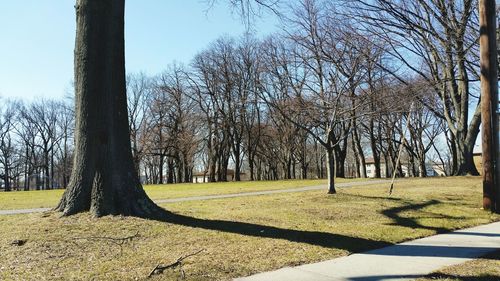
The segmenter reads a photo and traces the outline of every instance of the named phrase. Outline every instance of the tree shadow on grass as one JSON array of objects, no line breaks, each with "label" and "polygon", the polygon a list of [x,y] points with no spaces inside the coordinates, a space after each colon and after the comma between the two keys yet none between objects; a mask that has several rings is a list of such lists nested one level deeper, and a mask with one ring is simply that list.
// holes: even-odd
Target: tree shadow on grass
[{"label": "tree shadow on grass", "polygon": [[[434,199],[418,204],[399,198],[374,196],[368,196],[353,194],[349,195],[353,197],[357,197],[365,199],[384,200],[403,203],[404,205],[387,209],[381,211],[380,213],[394,221],[389,225],[394,225],[407,227],[415,229],[421,229],[432,230],[438,233],[445,233],[451,231],[452,229],[441,227],[436,227],[423,225],[416,220],[418,219],[431,218],[451,220],[461,220],[466,217],[458,217],[426,211],[423,210],[427,207],[435,205],[442,204],[443,202]],[[408,211],[418,211],[417,217],[405,217],[401,214]]]},{"label": "tree shadow on grass", "polygon": [[391,197],[379,196],[369,196],[357,194],[353,194],[345,193],[344,196],[349,197],[359,198],[373,200],[384,200],[398,202],[403,200],[400,198]]},{"label": "tree shadow on grass", "polygon": [[[430,200],[423,203],[417,204],[406,202],[403,206],[395,207],[381,211],[383,215],[393,220],[393,224],[392,222],[391,225],[395,225],[407,227],[415,229],[421,229],[432,230],[438,233],[443,233],[448,232],[453,229],[442,227],[429,226],[423,225],[416,220],[422,218],[434,218],[452,220],[461,220],[465,217],[455,217],[447,215],[423,211],[424,208],[443,203],[438,200]],[[418,211],[423,214],[415,218],[405,217],[400,214],[407,211]],[[425,214],[432,215],[427,217],[423,216]]]},{"label": "tree shadow on grass", "polygon": [[[204,219],[178,214],[165,210],[163,215],[157,220],[160,221],[190,227],[244,235],[248,236],[257,237],[287,240],[293,242],[304,243],[317,246],[345,250],[352,253],[361,252],[393,245],[392,243],[345,235],[325,232],[301,230],[288,229],[244,222],[220,220]],[[407,203],[403,206],[383,210],[382,214],[394,220],[394,225],[399,225],[414,228],[428,229],[433,230],[439,233],[451,231],[450,229],[437,227],[425,226],[420,224],[413,218],[402,217],[400,213],[411,210],[420,210],[429,206],[442,203],[436,200],[431,200],[425,203],[417,204]],[[438,214],[440,218],[453,219],[461,219],[457,218]],[[401,199],[389,198],[392,201],[401,201]]]},{"label": "tree shadow on grass", "polygon": [[165,211],[165,214],[159,221],[190,227],[224,232],[256,237],[289,240],[287,241],[302,243],[329,248],[341,249],[351,252],[360,252],[392,245],[391,243],[367,239],[358,237],[354,237],[338,234],[324,232],[288,229],[250,223],[233,221],[202,219]]}]

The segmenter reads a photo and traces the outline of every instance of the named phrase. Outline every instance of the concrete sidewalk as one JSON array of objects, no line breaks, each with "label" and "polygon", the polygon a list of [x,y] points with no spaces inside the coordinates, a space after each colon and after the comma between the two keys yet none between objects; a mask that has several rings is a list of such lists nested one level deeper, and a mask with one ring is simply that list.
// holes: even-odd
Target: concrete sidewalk
[{"label": "concrete sidewalk", "polygon": [[276,281],[280,280],[293,281],[330,281],[349,280],[358,281],[381,280],[411,280],[422,277],[443,267],[459,264],[482,256],[500,249],[500,222],[490,224],[433,236],[349,256],[312,264],[284,268],[274,271],[257,274],[252,276],[235,279],[241,281]]},{"label": "concrete sidewalk", "polygon": [[[297,188],[264,191],[248,192],[228,194],[216,195],[196,196],[179,198],[165,199],[154,200],[155,204],[169,203],[173,203],[189,201],[207,200],[216,199],[221,199],[239,197],[253,196],[273,194],[286,193],[301,192],[319,190],[326,190],[327,189],[326,185],[317,185],[315,186],[309,186]],[[377,184],[384,183],[390,183],[390,180],[369,180],[367,181],[362,181],[336,184],[336,188],[341,188],[357,186],[361,186]],[[31,209],[4,210],[0,210],[0,215],[10,215],[43,212],[51,210],[53,208],[35,208]]]}]

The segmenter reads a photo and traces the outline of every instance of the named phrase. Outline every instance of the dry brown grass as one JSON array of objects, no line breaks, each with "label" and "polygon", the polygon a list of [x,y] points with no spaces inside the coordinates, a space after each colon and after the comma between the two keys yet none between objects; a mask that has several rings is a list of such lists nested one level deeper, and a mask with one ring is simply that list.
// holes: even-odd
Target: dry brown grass
[{"label": "dry brown grass", "polygon": [[[315,262],[438,233],[500,220],[500,216],[491,214],[480,209],[481,195],[481,183],[478,177],[461,177],[463,178],[411,180],[397,183],[394,196],[387,198],[387,186],[372,186],[341,189],[337,195],[329,196],[323,191],[318,191],[167,204],[162,206],[176,214],[165,221],[154,221],[135,218],[107,217],[95,219],[85,213],[60,219],[57,213],[0,216],[0,251],[1,255],[0,280],[145,280],[150,271],[159,263],[167,264],[176,261],[180,256],[204,249],[202,253],[187,259],[184,266],[187,280],[224,280],[293,265]],[[123,237],[134,235],[137,231],[140,236],[120,246],[104,239],[86,239],[94,236]],[[180,275],[179,270],[174,268],[148,280],[177,280]],[[14,246],[9,243],[17,239],[27,239],[26,245]]]},{"label": "dry brown grass", "polygon": [[[291,180],[269,181],[257,181],[202,183],[162,184],[164,185],[145,185],[144,188],[146,192],[153,200],[175,198],[195,196],[228,194],[235,193],[295,188],[309,186],[326,184],[326,180]],[[14,209],[52,207],[56,206],[65,190],[59,189],[58,190],[24,191],[0,192],[0,210]],[[360,179],[338,179],[338,182],[352,182]]]}]

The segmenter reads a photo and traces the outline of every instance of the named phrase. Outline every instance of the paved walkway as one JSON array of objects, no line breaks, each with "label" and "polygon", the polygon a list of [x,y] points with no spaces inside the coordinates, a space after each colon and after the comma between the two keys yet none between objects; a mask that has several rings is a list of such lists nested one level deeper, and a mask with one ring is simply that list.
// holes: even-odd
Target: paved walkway
[{"label": "paved walkway", "polygon": [[292,281],[337,281],[344,280],[360,281],[383,280],[411,280],[422,277],[443,267],[459,264],[490,253],[500,249],[500,222],[490,224],[424,238],[379,249],[317,263],[293,267],[284,268],[274,271],[236,279],[240,281],[277,281],[281,280]]},{"label": "paved walkway", "polygon": [[[154,202],[158,204],[167,203],[172,203],[188,201],[219,199],[238,197],[253,196],[263,195],[284,193],[301,192],[326,189],[326,185],[318,185],[314,186],[310,186],[297,188],[274,190],[251,192],[238,193],[218,195],[214,195],[198,196],[178,198],[154,200]],[[384,183],[390,183],[390,180],[369,180],[365,181],[357,181],[345,183],[340,183],[336,184],[336,188],[343,188],[347,187],[360,186]],[[0,215],[6,215],[23,214],[32,213],[43,212],[51,210],[51,208],[35,208],[31,209],[4,210],[0,210]]]}]

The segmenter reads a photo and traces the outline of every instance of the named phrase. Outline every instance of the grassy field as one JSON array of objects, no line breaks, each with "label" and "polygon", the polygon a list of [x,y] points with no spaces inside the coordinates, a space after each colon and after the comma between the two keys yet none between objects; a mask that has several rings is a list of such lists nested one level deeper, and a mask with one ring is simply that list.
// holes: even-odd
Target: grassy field
[{"label": "grassy field", "polygon": [[[500,216],[481,210],[481,180],[477,177],[414,179],[397,183],[393,195],[387,198],[387,184],[341,189],[337,195],[328,195],[323,191],[316,191],[200,201],[183,202],[161,205],[173,213],[162,221],[120,217],[107,217],[96,219],[84,214],[61,218],[55,213],[0,216],[0,250],[2,262],[0,266],[0,280],[178,280],[181,276],[180,268],[167,269],[162,274],[147,278],[152,269],[159,264],[173,264],[179,257],[204,250],[198,254],[185,259],[182,268],[187,280],[224,280],[279,268],[324,260],[452,230],[500,220]],[[15,240],[27,241],[23,246],[12,245]]]},{"label": "grassy field", "polygon": [[463,264],[447,267],[440,270],[424,278],[417,279],[420,281],[429,281],[433,280],[452,281],[496,281],[500,280],[500,251],[496,252],[476,260],[470,261]]},{"label": "grassy field", "polygon": [[[195,184],[191,183],[183,184],[148,185],[144,186],[146,193],[154,200],[194,196],[227,194],[234,193],[284,189],[316,185],[326,184],[326,180],[288,180],[284,181],[232,182],[210,183],[201,183]],[[11,209],[54,207],[60,199],[64,190],[31,191],[27,192],[23,191],[15,192],[0,192],[0,210]],[[338,179],[337,182],[341,182],[356,181],[356,179]]]}]

